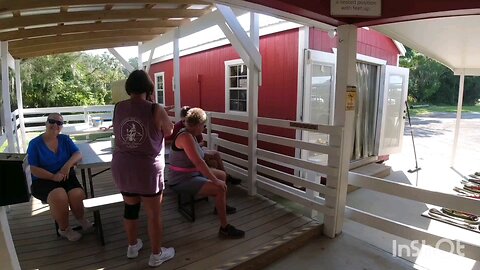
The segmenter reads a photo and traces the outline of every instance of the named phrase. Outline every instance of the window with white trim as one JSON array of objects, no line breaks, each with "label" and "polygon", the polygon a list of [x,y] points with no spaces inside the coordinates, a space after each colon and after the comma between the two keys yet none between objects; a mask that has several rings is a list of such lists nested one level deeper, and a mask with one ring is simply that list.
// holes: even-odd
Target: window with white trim
[{"label": "window with white trim", "polygon": [[248,98],[248,72],[247,67],[242,60],[233,60],[231,61],[226,61],[225,64],[226,90],[226,112],[231,112],[246,113],[248,110],[247,104]]},{"label": "window with white trim", "polygon": [[156,93],[157,101],[159,104],[165,105],[165,87],[164,72],[159,72],[154,74],[155,80],[155,89]]}]

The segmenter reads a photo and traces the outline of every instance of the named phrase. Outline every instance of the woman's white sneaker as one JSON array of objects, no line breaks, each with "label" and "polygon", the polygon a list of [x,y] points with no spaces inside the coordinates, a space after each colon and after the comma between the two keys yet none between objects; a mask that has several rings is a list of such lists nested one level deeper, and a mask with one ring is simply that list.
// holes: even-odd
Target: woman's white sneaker
[{"label": "woman's white sneaker", "polygon": [[162,247],[161,248],[161,253],[159,254],[152,254],[151,253],[150,258],[148,263],[150,267],[155,267],[160,265],[164,262],[173,258],[175,254],[175,251],[173,247],[168,248]]},{"label": "woman's white sneaker", "polygon": [[129,245],[127,251],[127,258],[131,259],[134,258],[138,257],[138,253],[141,248],[143,247],[143,243],[141,239],[137,239],[137,243],[134,245]]},{"label": "woman's white sneaker", "polygon": [[73,230],[69,227],[65,230],[58,229],[58,231],[59,235],[63,237],[68,239],[70,241],[78,241],[81,237],[82,235],[79,233]]}]

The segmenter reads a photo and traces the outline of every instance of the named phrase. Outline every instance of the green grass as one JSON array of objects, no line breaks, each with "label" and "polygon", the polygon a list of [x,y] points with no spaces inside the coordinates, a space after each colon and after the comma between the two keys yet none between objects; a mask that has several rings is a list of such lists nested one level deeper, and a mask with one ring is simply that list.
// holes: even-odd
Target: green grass
[{"label": "green grass", "polygon": [[[456,113],[457,111],[457,106],[437,106],[433,105],[431,106],[418,108],[414,108],[410,109],[410,114],[413,116],[418,116],[427,115],[431,113],[438,112],[449,112]],[[480,105],[475,105],[477,106],[463,106],[462,111],[463,112],[472,113],[470,112],[475,112],[480,113]]]}]

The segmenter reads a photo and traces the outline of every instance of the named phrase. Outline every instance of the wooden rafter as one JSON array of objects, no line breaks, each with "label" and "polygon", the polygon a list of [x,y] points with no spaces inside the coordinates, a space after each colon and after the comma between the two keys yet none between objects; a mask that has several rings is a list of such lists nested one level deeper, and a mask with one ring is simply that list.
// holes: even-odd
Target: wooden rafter
[{"label": "wooden rafter", "polygon": [[0,20],[0,29],[7,29],[30,26],[48,24],[55,24],[69,22],[94,21],[101,20],[124,19],[134,19],[139,18],[146,19],[175,18],[187,18],[198,17],[202,15],[206,12],[205,10],[165,9],[135,9],[133,10],[111,10],[71,12],[66,13],[48,14],[34,15],[8,18]]},{"label": "wooden rafter", "polygon": [[[107,48],[130,45],[137,45],[141,42],[146,42],[188,22],[193,18],[197,18],[211,12],[211,1],[193,0],[85,0],[16,0],[12,1],[0,0],[0,15],[7,15],[0,19],[0,41],[9,41],[9,50],[15,58],[25,58],[57,53],[100,48]],[[194,5],[204,5],[199,9],[190,7]]]},{"label": "wooden rafter", "polygon": [[139,43],[136,41],[122,41],[118,42],[112,42],[89,44],[91,45],[74,46],[55,48],[51,48],[46,50],[38,51],[24,52],[12,53],[12,56],[17,59],[22,59],[35,57],[53,54],[65,53],[70,52],[76,52],[86,50],[99,49],[117,47],[131,46],[135,46]]},{"label": "wooden rafter", "polygon": [[45,45],[51,44],[55,44],[66,43],[79,40],[83,41],[101,39],[109,37],[125,37],[146,36],[150,36],[154,37],[166,32],[162,30],[150,29],[138,29],[136,30],[122,30],[106,31],[90,33],[69,34],[69,35],[54,36],[15,41],[9,42],[9,48],[13,50],[27,47],[32,48]]},{"label": "wooden rafter", "polygon": [[[70,47],[83,48],[80,50],[89,50],[93,46],[97,44],[106,44],[117,43],[121,44],[125,42],[131,42],[146,41],[152,39],[153,35],[142,35],[140,36],[135,36],[107,37],[95,39],[83,40],[77,40],[65,42],[61,42],[56,44],[46,44],[36,45],[28,47],[15,48],[15,47],[9,49],[12,55],[17,59],[17,55],[24,54],[49,51],[64,48],[72,48]],[[117,45],[112,47],[118,47]]]},{"label": "wooden rafter", "polygon": [[4,32],[0,32],[0,40],[4,41],[7,40],[13,40],[25,38],[46,36],[58,34],[75,33],[88,32],[105,31],[121,29],[150,29],[148,28],[159,29],[161,28],[166,30],[180,25],[181,21],[173,20],[149,20],[151,21],[128,22],[105,22],[93,24],[89,23],[85,24],[81,24],[57,26],[28,29]]},{"label": "wooden rafter", "polygon": [[31,9],[39,8],[43,8],[58,7],[62,5],[74,6],[95,5],[120,4],[128,4],[141,2],[147,4],[163,4],[167,3],[178,4],[204,4],[206,5],[211,3],[195,0],[151,0],[143,1],[121,0],[65,0],[61,1],[55,0],[37,0],[33,1],[29,0],[2,0],[0,4],[0,12],[2,12]]}]

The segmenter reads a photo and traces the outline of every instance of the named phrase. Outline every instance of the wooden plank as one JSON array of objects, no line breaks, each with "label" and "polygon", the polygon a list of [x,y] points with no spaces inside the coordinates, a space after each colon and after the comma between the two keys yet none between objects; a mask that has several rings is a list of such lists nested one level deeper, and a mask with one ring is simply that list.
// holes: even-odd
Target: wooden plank
[{"label": "wooden plank", "polygon": [[[95,5],[120,4],[122,3],[129,4],[133,2],[130,0],[63,0],[60,2],[57,0],[44,0],[40,1],[20,0],[15,1],[7,1],[3,2],[0,6],[0,12],[12,11],[16,11],[26,9],[49,8],[53,8],[62,6]],[[209,4],[205,2],[200,0],[149,0],[144,3],[157,4],[167,3],[180,4]]]},{"label": "wooden plank", "polygon": [[352,185],[361,187],[387,194],[416,201],[454,209],[480,215],[480,205],[476,199],[469,198],[441,192],[428,190],[423,188],[415,187],[408,184],[399,183],[383,179],[350,172],[348,178],[348,183]]},{"label": "wooden plank", "polygon": [[[235,186],[229,188],[229,203],[237,208],[237,213],[228,216],[229,222],[246,231],[246,238],[237,240],[225,241],[218,237],[219,220],[213,213],[213,201],[197,204],[197,220],[193,223],[186,221],[176,210],[176,194],[169,189],[165,189],[163,206],[164,234],[163,245],[176,247],[177,256],[171,261],[162,265],[162,269],[171,269],[177,267],[193,269],[206,269],[196,267],[195,262],[201,265],[209,265],[209,257],[215,256],[213,260],[218,261],[217,257],[225,257],[217,263],[224,263],[248,253],[253,248],[261,248],[263,244],[270,243],[282,235],[311,221],[294,215],[274,202],[260,197],[249,197],[243,188]],[[122,224],[123,206],[119,204],[101,210],[102,222],[104,226],[106,245],[101,247],[95,234],[86,234],[79,242],[71,242],[56,237],[52,220],[48,211],[32,215],[32,211],[39,212],[46,209],[38,200],[34,199],[31,202],[13,206],[9,215],[13,238],[22,269],[95,269],[99,268],[118,269],[147,269],[147,263],[150,252],[145,211],[141,210],[139,221],[139,237],[144,240],[144,248],[137,259],[131,261],[125,257],[126,237]],[[107,172],[94,178],[95,193],[102,196],[117,192],[111,177],[111,172]],[[87,216],[91,219],[91,212],[87,210]]]},{"label": "wooden plank", "polygon": [[0,29],[7,29],[37,25],[44,25],[71,22],[106,20],[131,19],[140,18],[144,19],[148,18],[155,19],[166,19],[171,17],[178,18],[188,18],[199,17],[205,13],[205,10],[183,9],[156,9],[152,10],[148,9],[126,9],[124,10],[111,10],[107,11],[103,10],[97,11],[84,11],[60,13],[33,15],[0,19]]}]

